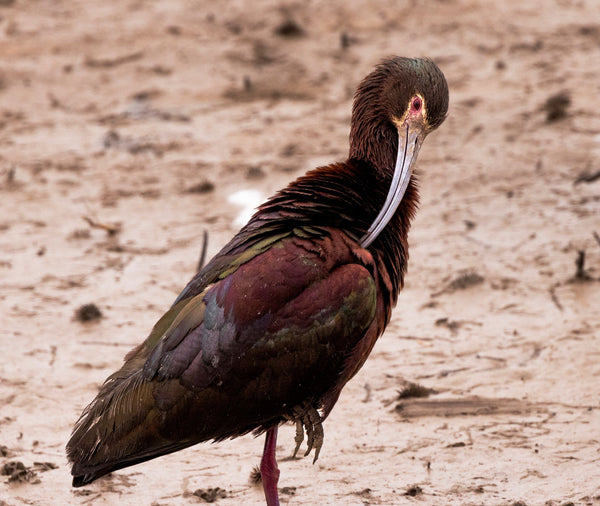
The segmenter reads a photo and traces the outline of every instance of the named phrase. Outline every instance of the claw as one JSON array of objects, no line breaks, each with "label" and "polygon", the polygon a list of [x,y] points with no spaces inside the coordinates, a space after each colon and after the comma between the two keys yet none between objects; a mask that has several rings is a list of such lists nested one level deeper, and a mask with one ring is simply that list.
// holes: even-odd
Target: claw
[{"label": "claw", "polygon": [[299,418],[296,422],[296,433],[295,438],[296,446],[292,457],[296,457],[298,451],[304,438],[304,433],[302,421]]},{"label": "claw", "polygon": [[313,463],[314,464],[318,458],[323,443],[324,437],[324,433],[323,429],[320,415],[317,410],[312,409],[307,414],[308,418],[312,427],[311,436],[311,440],[310,448],[311,450],[314,446],[315,452]]},{"label": "claw", "polygon": [[316,437],[315,438],[314,445],[315,451],[314,455],[313,464],[316,463],[320,453],[321,448],[323,444],[324,438],[324,433],[321,421],[319,421],[315,426]]},{"label": "claw", "polygon": [[314,441],[314,434],[313,425],[308,414],[303,420],[304,425],[307,433],[307,449],[304,455],[305,457],[309,455],[313,447]]}]

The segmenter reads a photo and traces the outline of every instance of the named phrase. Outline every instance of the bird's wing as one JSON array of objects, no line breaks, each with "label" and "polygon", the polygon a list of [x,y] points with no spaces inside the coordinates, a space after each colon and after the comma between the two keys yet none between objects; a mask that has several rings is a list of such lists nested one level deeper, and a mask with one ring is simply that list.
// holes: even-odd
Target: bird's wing
[{"label": "bird's wing", "polygon": [[127,376],[133,371],[139,370],[149,356],[165,335],[170,334],[178,327],[176,334],[180,336],[185,324],[181,322],[184,317],[190,322],[195,313],[189,314],[191,309],[197,307],[197,302],[201,300],[208,287],[232,274],[242,265],[267,250],[275,243],[293,234],[293,231],[277,231],[265,227],[261,234],[239,233],[199,272],[193,278],[179,295],[171,307],[158,321],[154,326],[146,340],[129,352],[125,358],[125,364],[122,368],[107,379],[107,383]]},{"label": "bird's wing", "polygon": [[375,317],[377,296],[372,272],[352,253],[357,243],[336,236],[303,237],[303,230],[277,240],[247,261],[231,268],[229,272],[197,295],[179,300],[157,324],[150,338],[129,356],[122,369],[108,379],[94,402],[85,410],[68,445],[69,458],[74,462],[73,473],[83,484],[106,472],[123,467],[206,440],[232,437],[282,421],[298,405],[307,401],[315,404],[335,384],[356,344],[361,340]]},{"label": "bird's wing", "polygon": [[293,234],[293,230],[287,228],[282,230],[277,224],[261,225],[258,219],[247,225],[227,243],[219,253],[199,272],[190,281],[175,300],[174,306],[184,299],[188,299],[203,292],[208,285],[226,277],[233,272],[240,266],[268,249],[275,243]]}]

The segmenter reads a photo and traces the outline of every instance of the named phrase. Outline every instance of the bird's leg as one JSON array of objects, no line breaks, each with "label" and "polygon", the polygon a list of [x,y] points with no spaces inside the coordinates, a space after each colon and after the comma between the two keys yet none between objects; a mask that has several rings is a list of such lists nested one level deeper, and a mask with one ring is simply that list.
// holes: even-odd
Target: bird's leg
[{"label": "bird's leg", "polygon": [[279,506],[279,501],[277,487],[280,472],[277,466],[276,457],[276,444],[278,427],[274,427],[267,430],[263,455],[261,460],[260,469],[261,475],[267,506]]}]

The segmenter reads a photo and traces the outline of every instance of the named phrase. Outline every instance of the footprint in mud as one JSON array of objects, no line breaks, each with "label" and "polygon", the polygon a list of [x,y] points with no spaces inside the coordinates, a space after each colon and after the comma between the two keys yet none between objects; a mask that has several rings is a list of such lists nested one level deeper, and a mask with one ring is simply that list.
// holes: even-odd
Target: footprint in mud
[{"label": "footprint in mud", "polygon": [[8,461],[0,467],[0,475],[8,476],[7,483],[23,483],[38,484],[42,482],[37,476],[37,472],[44,472],[50,470],[56,469],[59,467],[55,464],[50,462],[34,462],[33,466],[29,467],[25,466],[22,461]]},{"label": "footprint in mud", "polygon": [[0,474],[8,477],[7,483],[40,483],[40,479],[36,479],[36,473],[32,469],[27,467],[21,461],[9,461],[0,468]]},{"label": "footprint in mud", "polygon": [[215,488],[199,489],[195,490],[192,495],[197,497],[201,499],[207,503],[211,503],[216,502],[217,499],[222,499],[227,497],[227,492],[219,487],[213,487]]}]

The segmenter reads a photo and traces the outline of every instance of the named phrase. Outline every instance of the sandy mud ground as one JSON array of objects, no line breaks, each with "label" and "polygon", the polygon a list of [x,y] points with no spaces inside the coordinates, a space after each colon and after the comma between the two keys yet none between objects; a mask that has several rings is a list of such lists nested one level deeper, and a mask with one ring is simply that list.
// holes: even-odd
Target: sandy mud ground
[{"label": "sandy mud ground", "polygon": [[[248,483],[264,441],[250,436],[219,444],[206,444],[119,472],[82,489],[72,489],[64,450],[72,425],[108,374],[120,366],[123,355],[143,338],[195,271],[205,229],[209,235],[208,255],[214,254],[238,228],[239,206],[227,200],[238,191],[253,190],[262,199],[309,168],[346,157],[352,94],[358,82],[381,57],[392,54],[432,57],[444,71],[450,84],[451,106],[448,121],[425,141],[419,160],[422,205],[410,236],[411,260],[406,284],[390,327],[357,377],[348,385],[325,427],[326,440],[318,462],[292,458],[294,427],[283,428],[278,445],[282,504],[600,505],[600,41],[600,12],[596,0],[476,2],[472,0],[292,2],[109,1],[57,0],[1,0],[0,7],[0,318],[0,505],[187,505],[213,501],[222,505],[261,505],[263,493]],[[84,323],[75,314],[83,304],[95,304],[103,316]],[[400,399],[410,382],[432,391],[428,397]]]}]

